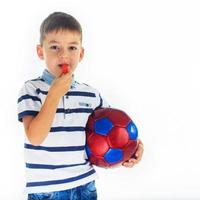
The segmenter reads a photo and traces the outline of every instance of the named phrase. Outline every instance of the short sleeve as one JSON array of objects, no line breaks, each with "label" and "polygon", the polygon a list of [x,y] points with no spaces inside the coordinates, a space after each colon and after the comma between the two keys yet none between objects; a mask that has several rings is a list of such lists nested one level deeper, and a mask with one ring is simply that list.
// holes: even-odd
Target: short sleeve
[{"label": "short sleeve", "polygon": [[111,107],[107,101],[106,102],[105,98],[102,97],[100,93],[97,94],[98,102],[98,107],[97,105],[96,109],[103,108],[107,108]]},{"label": "short sleeve", "polygon": [[18,99],[18,119],[21,123],[23,121],[23,117],[26,116],[30,115],[32,116],[36,116],[40,110],[42,105],[41,100],[39,97],[35,87],[29,80],[28,82],[26,82],[19,92]]}]

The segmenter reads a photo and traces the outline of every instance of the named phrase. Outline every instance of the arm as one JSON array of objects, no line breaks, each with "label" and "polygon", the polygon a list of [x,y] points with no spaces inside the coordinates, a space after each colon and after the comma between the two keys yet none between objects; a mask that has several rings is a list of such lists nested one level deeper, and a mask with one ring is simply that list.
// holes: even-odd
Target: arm
[{"label": "arm", "polygon": [[70,74],[65,74],[67,75],[63,75],[55,80],[50,88],[44,103],[41,108],[40,112],[38,113],[36,117],[30,116],[26,116],[23,118],[23,122],[25,130],[27,137],[32,144],[35,145],[40,145],[44,140],[47,136],[50,130],[57,108],[60,99],[70,88],[72,80],[72,75]]}]

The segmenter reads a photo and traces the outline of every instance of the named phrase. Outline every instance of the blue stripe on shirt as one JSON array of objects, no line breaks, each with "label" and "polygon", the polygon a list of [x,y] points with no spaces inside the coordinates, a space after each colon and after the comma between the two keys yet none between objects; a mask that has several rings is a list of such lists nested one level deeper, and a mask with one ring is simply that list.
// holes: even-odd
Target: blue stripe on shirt
[{"label": "blue stripe on shirt", "polygon": [[67,114],[76,113],[92,113],[93,111],[93,109],[89,108],[83,108],[69,109],[58,108],[56,112],[57,113],[63,113]]},{"label": "blue stripe on shirt", "polygon": [[66,94],[69,96],[81,96],[92,97],[96,97],[95,93],[88,92],[74,91],[70,91]]},{"label": "blue stripe on shirt", "polygon": [[39,77],[35,79],[31,79],[30,81],[39,81],[46,82],[40,77]]},{"label": "blue stripe on shirt", "polygon": [[32,116],[36,116],[38,113],[38,111],[28,110],[23,112],[22,112],[18,114],[18,119],[21,123],[22,122],[22,118],[25,116],[29,116],[28,115]]},{"label": "blue stripe on shirt", "polygon": [[85,127],[80,127],[82,126],[78,127],[77,126],[75,127],[65,127],[59,126],[61,127],[52,127],[50,130],[50,132],[60,132],[65,131],[70,132],[81,131],[85,131]]},{"label": "blue stripe on shirt", "polygon": [[42,150],[50,152],[59,152],[74,151],[80,151],[85,149],[85,146],[70,146],[56,147],[52,147],[40,146],[36,146],[29,144],[25,143],[24,146],[24,148],[28,149],[37,150]]},{"label": "blue stripe on shirt", "polygon": [[[93,109],[87,108],[82,108],[72,109],[68,109],[58,108],[56,112],[57,113],[63,113],[67,114],[76,113],[92,113],[93,111]],[[60,127],[58,128],[54,128],[49,132],[64,131],[82,131],[84,130],[83,127],[69,127],[65,128],[67,127],[62,128],[64,127]],[[22,119],[23,117],[28,115],[35,116],[37,115],[39,111],[28,110],[23,112],[22,112],[18,114],[18,120],[22,122]]]},{"label": "blue stripe on shirt", "polygon": [[36,91],[38,94],[41,93],[45,95],[49,94],[48,93],[48,91],[44,91],[39,88],[37,88]]},{"label": "blue stripe on shirt", "polygon": [[[68,96],[79,96],[92,97],[96,97],[95,93],[88,92],[76,91],[70,91],[65,94]],[[38,94],[41,93],[45,95],[49,94],[48,93],[48,91],[41,90],[40,88],[37,88],[36,91]]]},{"label": "blue stripe on shirt", "polygon": [[62,165],[52,165],[40,164],[26,163],[26,168],[39,169],[49,169],[51,170],[60,168],[73,167],[84,165],[85,165],[89,162],[83,162],[85,163],[76,164]]},{"label": "blue stripe on shirt", "polygon": [[42,186],[53,185],[67,183],[79,180],[89,176],[95,173],[95,171],[93,168],[92,170],[86,173],[82,174],[78,176],[73,177],[59,180],[46,181],[36,182],[29,182],[25,185],[28,187],[33,187]]},{"label": "blue stripe on shirt", "polygon": [[22,101],[23,100],[30,99],[34,101],[39,101],[41,104],[41,99],[36,96],[31,96],[33,95],[25,94],[27,95],[23,95],[18,99],[18,103]]}]

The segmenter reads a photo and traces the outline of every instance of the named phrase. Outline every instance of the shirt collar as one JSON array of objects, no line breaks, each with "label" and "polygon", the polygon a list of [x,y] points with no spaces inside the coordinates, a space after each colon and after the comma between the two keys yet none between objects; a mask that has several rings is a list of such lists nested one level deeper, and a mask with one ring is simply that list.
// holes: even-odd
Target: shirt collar
[{"label": "shirt collar", "polygon": [[[52,74],[46,69],[43,71],[42,78],[47,84],[51,85],[53,81],[54,81],[56,77]],[[72,89],[76,87],[76,81],[74,79],[74,75],[72,75],[73,77],[71,88]]]}]

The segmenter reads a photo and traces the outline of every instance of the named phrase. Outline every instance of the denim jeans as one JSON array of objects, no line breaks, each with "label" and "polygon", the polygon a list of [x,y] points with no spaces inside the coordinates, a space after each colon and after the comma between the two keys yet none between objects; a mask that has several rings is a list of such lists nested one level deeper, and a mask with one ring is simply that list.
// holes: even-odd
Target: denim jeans
[{"label": "denim jeans", "polygon": [[95,185],[95,181],[93,181],[84,185],[78,186],[78,187],[62,191],[55,192],[41,193],[37,193],[29,194],[28,196],[28,200],[97,200],[97,193]]}]

